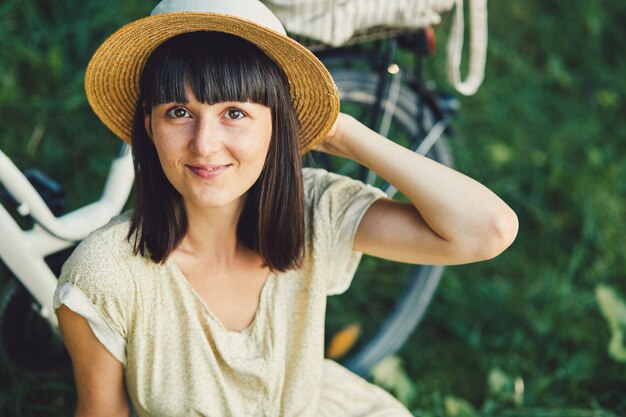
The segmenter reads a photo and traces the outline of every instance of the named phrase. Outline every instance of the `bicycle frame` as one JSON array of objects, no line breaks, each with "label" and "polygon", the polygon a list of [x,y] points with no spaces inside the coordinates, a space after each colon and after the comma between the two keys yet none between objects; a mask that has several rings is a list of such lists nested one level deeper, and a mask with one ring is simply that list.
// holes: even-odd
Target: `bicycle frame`
[{"label": "bicycle frame", "polygon": [[125,143],[111,165],[101,198],[94,202],[59,217],[54,216],[47,204],[21,171],[17,168],[6,154],[0,150],[0,182],[17,203],[17,210],[20,215],[30,217],[35,225],[29,230],[22,229],[4,206],[0,205],[0,228],[2,235],[0,242],[0,258],[31,294],[41,307],[40,313],[55,329],[59,328],[56,316],[53,312],[53,296],[57,283],[57,278],[43,259],[47,256],[63,250],[83,239],[92,231],[105,224],[115,215],[120,213],[128,199],[134,178],[134,173],[130,148]]}]

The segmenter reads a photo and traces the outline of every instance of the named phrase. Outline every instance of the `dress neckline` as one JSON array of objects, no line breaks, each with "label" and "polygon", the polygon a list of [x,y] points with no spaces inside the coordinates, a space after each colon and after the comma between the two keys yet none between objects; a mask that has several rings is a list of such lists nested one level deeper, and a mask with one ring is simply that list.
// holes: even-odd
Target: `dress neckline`
[{"label": "dress neckline", "polygon": [[222,322],[211,310],[202,298],[190,283],[182,271],[171,257],[168,257],[165,264],[173,271],[173,275],[185,285],[187,289],[191,292],[195,300],[200,303],[207,314],[217,325],[224,333],[234,336],[249,336],[255,328],[259,326],[256,324],[260,321],[260,317],[265,313],[267,293],[274,284],[275,273],[270,270],[261,289],[258,306],[252,323],[246,328],[240,331],[227,329]]}]

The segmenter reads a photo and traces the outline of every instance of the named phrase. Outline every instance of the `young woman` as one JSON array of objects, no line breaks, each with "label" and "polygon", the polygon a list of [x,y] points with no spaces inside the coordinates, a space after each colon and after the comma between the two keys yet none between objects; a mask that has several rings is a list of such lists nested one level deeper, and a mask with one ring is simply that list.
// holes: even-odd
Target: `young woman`
[{"label": "young woman", "polygon": [[[141,416],[410,416],[408,410],[387,393],[322,356],[326,296],[346,291],[362,252],[402,262],[433,264],[458,264],[494,258],[511,244],[517,232],[517,217],[503,201],[476,181],[408,150],[374,133],[352,117],[339,113],[335,86],[320,62],[303,47],[286,37],[278,20],[256,0],[218,1],[164,0],[148,17],[121,28],[102,44],[89,65],[85,82],[88,100],[102,121],[116,134],[133,145],[136,177],[136,208],[116,218],[84,240],[65,265],[54,299],[59,322],[74,367],[78,398],[77,416],[127,416],[131,408]],[[369,167],[399,189],[412,204],[386,199],[381,191],[327,171],[300,168],[300,155],[312,149],[350,158]]]}]

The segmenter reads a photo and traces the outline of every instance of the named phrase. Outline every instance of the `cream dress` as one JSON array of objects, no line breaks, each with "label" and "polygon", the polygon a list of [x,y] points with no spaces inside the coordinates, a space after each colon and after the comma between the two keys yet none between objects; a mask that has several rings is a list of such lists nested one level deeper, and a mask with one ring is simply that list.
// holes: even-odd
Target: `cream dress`
[{"label": "cream dress", "polygon": [[228,331],[211,312],[170,258],[162,266],[132,253],[131,245],[126,240],[130,217],[128,213],[116,217],[81,243],[64,266],[55,295],[55,308],[62,304],[85,317],[99,340],[123,365],[128,395],[138,416],[188,417],[193,416],[329,416],[411,416],[407,409],[388,393],[324,357],[324,321],[327,296],[344,292],[348,288],[361,255],[352,250],[353,240],[360,219],[372,202],[384,195],[381,191],[353,180],[317,169],[304,169],[306,243],[303,268],[282,273],[270,273],[262,289],[258,309],[253,323],[242,332]]}]

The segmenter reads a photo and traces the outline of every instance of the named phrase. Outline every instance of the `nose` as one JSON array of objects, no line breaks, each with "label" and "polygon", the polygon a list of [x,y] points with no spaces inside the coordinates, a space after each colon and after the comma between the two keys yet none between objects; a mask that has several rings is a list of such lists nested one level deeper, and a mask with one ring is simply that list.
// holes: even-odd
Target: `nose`
[{"label": "nose", "polygon": [[193,138],[190,143],[191,149],[194,153],[204,156],[212,154],[218,151],[223,147],[224,133],[217,122],[213,123],[210,120],[202,119],[197,123]]}]

